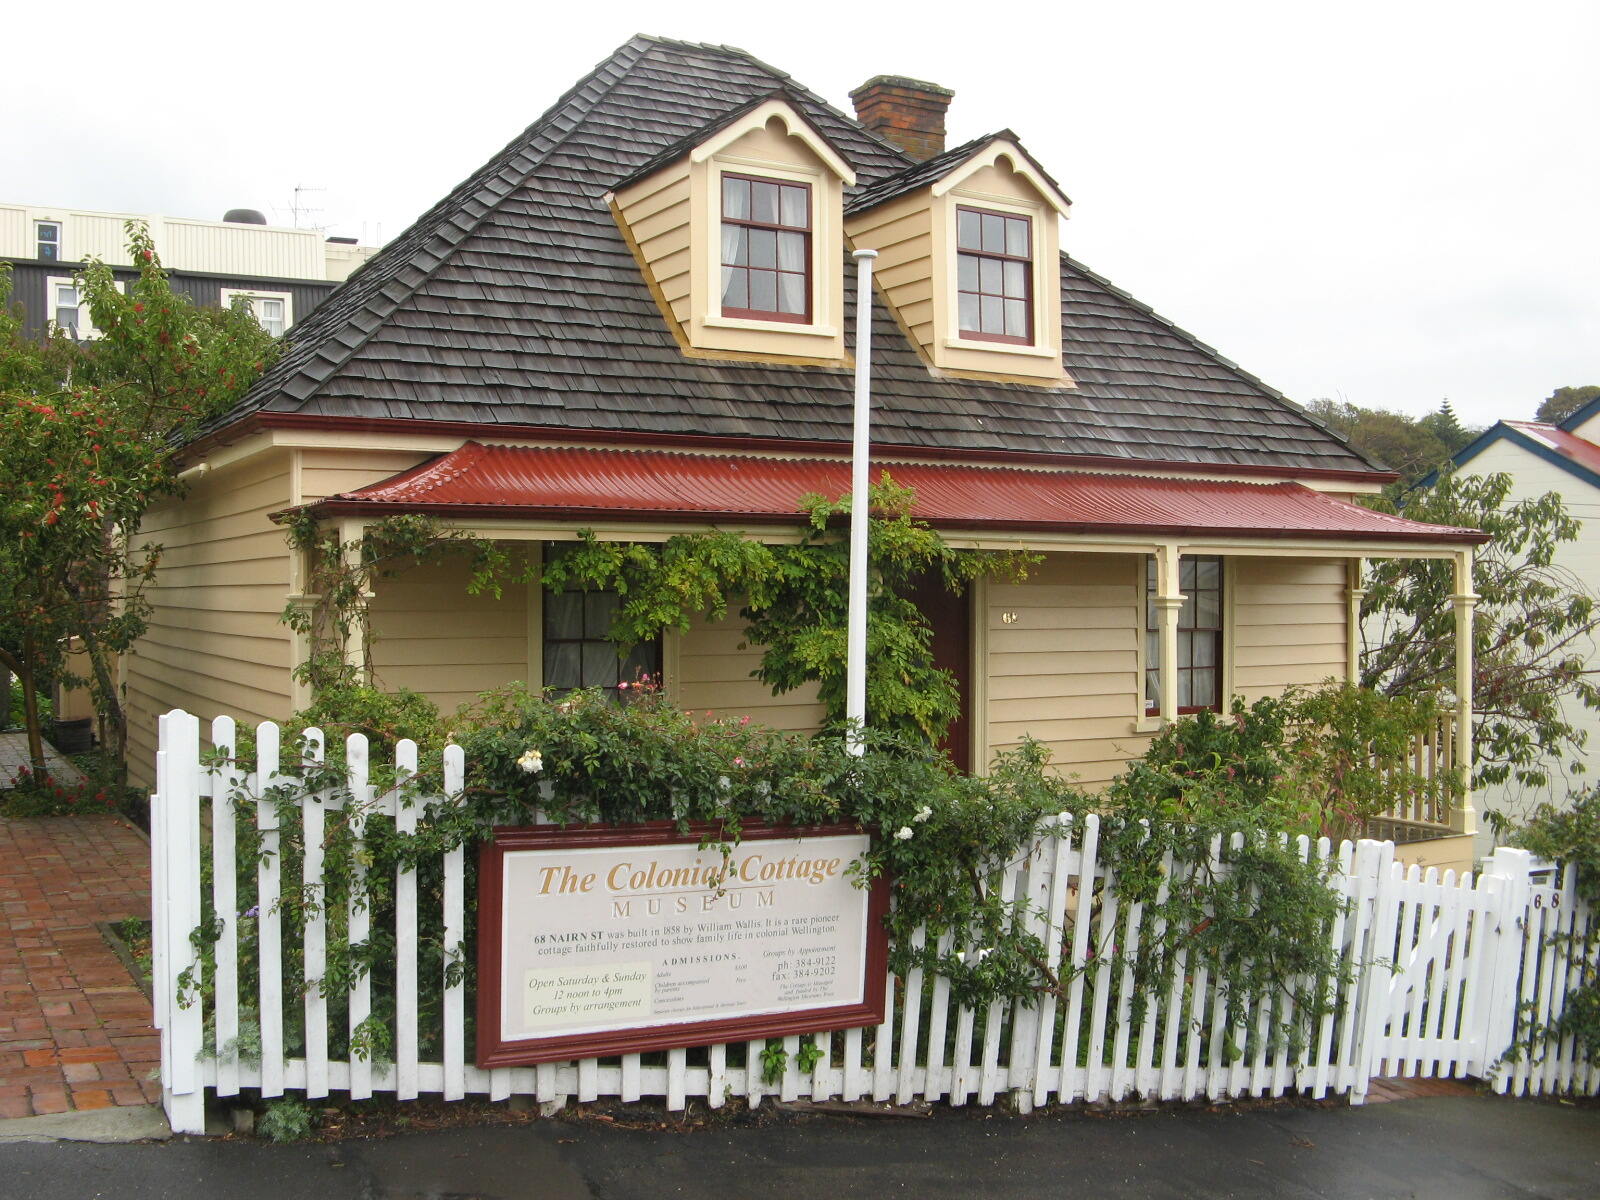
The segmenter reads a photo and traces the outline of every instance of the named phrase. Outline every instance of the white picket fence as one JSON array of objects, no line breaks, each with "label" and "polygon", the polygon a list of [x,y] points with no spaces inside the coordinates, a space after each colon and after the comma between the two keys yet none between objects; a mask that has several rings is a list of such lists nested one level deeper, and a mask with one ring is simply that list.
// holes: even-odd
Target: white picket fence
[{"label": "white picket fence", "polygon": [[[1478,877],[1401,868],[1390,842],[1297,842],[1299,854],[1333,862],[1329,885],[1349,902],[1328,936],[1352,967],[1348,984],[1331,984],[1326,1011],[1297,1046],[1271,1035],[1294,1015],[1285,996],[1252,998],[1236,1026],[1217,982],[1179,958],[1169,979],[1147,993],[1137,1021],[1131,968],[1080,971],[1097,947],[1135,948],[1148,931],[1140,904],[1118,905],[1113,868],[1097,859],[1099,818],[1062,815],[1045,823],[1029,854],[1004,868],[1000,883],[1005,899],[1027,899],[1032,929],[1047,946],[1052,968],[1071,967],[1068,994],[1025,1007],[996,1002],[979,1011],[953,1004],[947,980],[918,971],[889,979],[882,1025],[813,1035],[818,1054],[811,1071],[798,1070],[800,1037],[786,1038],[787,1066],[779,1081],[762,1082],[761,1043],[698,1046],[525,1068],[480,1069],[467,1058],[466,987],[446,977],[435,1027],[424,1031],[418,1009],[418,921],[442,930],[445,949],[464,955],[463,850],[443,855],[442,913],[422,914],[415,871],[400,871],[395,882],[396,995],[392,1062],[330,1058],[330,1003],[314,985],[285,994],[280,899],[287,887],[320,884],[326,813],[337,800],[325,794],[297,804],[306,846],[301,880],[280,879],[278,809],[260,798],[281,781],[281,731],[269,722],[256,729],[257,769],[202,765],[200,721],[176,710],[162,717],[152,819],[155,1009],[166,1111],[176,1131],[202,1130],[205,1092],[369,1096],[532,1096],[553,1107],[574,1099],[662,1097],[676,1111],[694,1096],[717,1108],[733,1095],[756,1105],[763,1097],[991,1104],[1002,1096],[1022,1110],[1053,1101],[1344,1095],[1361,1104],[1372,1078],[1383,1075],[1491,1077],[1501,1092],[1600,1091],[1600,1064],[1583,1060],[1569,1040],[1502,1069],[1496,1064],[1529,1019],[1554,1020],[1582,963],[1569,946],[1598,919],[1577,897],[1571,875],[1548,883],[1526,851],[1499,850]],[[454,801],[464,774],[459,746],[444,754],[445,795],[403,805],[369,785],[366,741],[357,734],[346,745],[350,795],[362,815],[383,814],[412,831],[421,809]],[[257,913],[238,914],[235,813],[226,799],[242,787],[264,841],[256,867]],[[217,938],[209,1005],[192,933],[202,921],[202,856],[209,854]],[[303,980],[317,984],[327,967],[327,915],[312,905],[303,939]],[[240,918],[257,921],[259,987],[241,995]],[[345,1007],[351,1033],[372,1013],[372,979],[363,973],[349,983]],[[226,716],[212,722],[210,742],[233,758],[236,725]],[[368,939],[371,914],[353,903],[347,915],[351,943]],[[401,741],[395,759],[402,775],[417,772],[417,746]],[[259,1029],[259,1054],[240,1051],[240,1034],[248,1025]],[[308,761],[322,761],[323,735],[307,730]],[[286,1052],[287,1026],[303,1027],[299,1053]],[[437,1062],[419,1059],[425,1039],[441,1048]]]}]

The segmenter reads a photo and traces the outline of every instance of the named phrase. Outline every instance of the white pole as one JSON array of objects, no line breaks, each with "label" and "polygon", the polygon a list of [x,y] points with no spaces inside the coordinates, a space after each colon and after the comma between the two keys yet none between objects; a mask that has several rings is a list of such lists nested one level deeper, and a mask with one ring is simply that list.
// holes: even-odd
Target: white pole
[{"label": "white pole", "polygon": [[854,250],[857,272],[853,431],[846,692],[847,748],[851,754],[860,755],[864,749],[860,735],[866,723],[866,678],[869,514],[868,509],[872,285],[874,249]]}]

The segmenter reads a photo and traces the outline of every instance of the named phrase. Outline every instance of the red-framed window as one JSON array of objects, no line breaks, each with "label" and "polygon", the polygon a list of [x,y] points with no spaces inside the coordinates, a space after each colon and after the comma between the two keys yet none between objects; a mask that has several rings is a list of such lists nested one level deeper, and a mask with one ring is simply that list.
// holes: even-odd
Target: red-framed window
[{"label": "red-framed window", "polygon": [[1021,344],[1034,343],[1032,288],[1033,238],[1029,217],[964,207],[957,207],[957,261],[958,329],[963,338]]},{"label": "red-framed window", "polygon": [[721,314],[726,316],[808,324],[812,318],[812,195],[808,184],[726,173],[722,177],[721,272]]},{"label": "red-framed window", "polygon": [[[1215,556],[1185,556],[1180,559],[1179,592],[1185,597],[1178,619],[1176,667],[1179,714],[1221,710],[1224,643],[1223,610],[1223,559]],[[1155,599],[1158,590],[1156,559],[1147,558],[1146,587],[1146,656],[1145,687],[1146,715],[1160,715],[1160,655],[1159,614]]]}]

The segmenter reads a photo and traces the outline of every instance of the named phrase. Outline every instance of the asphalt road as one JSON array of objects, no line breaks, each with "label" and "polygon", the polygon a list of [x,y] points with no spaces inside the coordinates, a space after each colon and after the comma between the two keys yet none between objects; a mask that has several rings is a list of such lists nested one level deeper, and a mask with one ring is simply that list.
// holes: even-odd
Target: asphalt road
[{"label": "asphalt road", "polygon": [[335,1144],[279,1147],[248,1141],[192,1140],[117,1146],[65,1143],[0,1145],[0,1196],[7,1200],[299,1200],[661,1200],[672,1196],[728,1200],[853,1200],[857,1198],[1210,1197],[1336,1198],[1441,1197],[1449,1200],[1600,1197],[1600,1107],[1462,1096],[1346,1108],[1282,1108],[1245,1111],[1166,1111],[1113,1117],[1074,1112],[1025,1118],[946,1109],[923,1121],[806,1116],[769,1125],[684,1133],[628,1130],[589,1121],[546,1120],[523,1126],[477,1128]]}]

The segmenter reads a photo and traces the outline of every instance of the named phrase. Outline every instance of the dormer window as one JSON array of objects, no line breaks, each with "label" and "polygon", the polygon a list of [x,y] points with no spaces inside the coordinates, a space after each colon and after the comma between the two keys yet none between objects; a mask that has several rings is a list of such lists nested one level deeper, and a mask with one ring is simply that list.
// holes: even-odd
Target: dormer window
[{"label": "dormer window", "polygon": [[1032,345],[1032,248],[1031,221],[1026,217],[965,207],[957,207],[957,279],[959,331],[964,338]]},{"label": "dormer window", "polygon": [[721,312],[723,316],[807,324],[811,318],[811,186],[725,172],[722,176],[721,279]]},{"label": "dormer window", "polygon": [[607,200],[671,332],[685,355],[838,366],[848,363],[844,342],[843,191],[855,184],[854,171],[791,95],[781,94],[754,101],[706,126],[693,144],[678,143],[619,183]]},{"label": "dormer window", "polygon": [[928,367],[944,375],[1064,387],[1075,386],[1065,368],[1062,353],[1062,295],[1059,224],[1070,203],[1008,131],[969,143],[868,187],[853,200],[847,215],[848,233],[854,245],[879,251],[874,280]]}]

